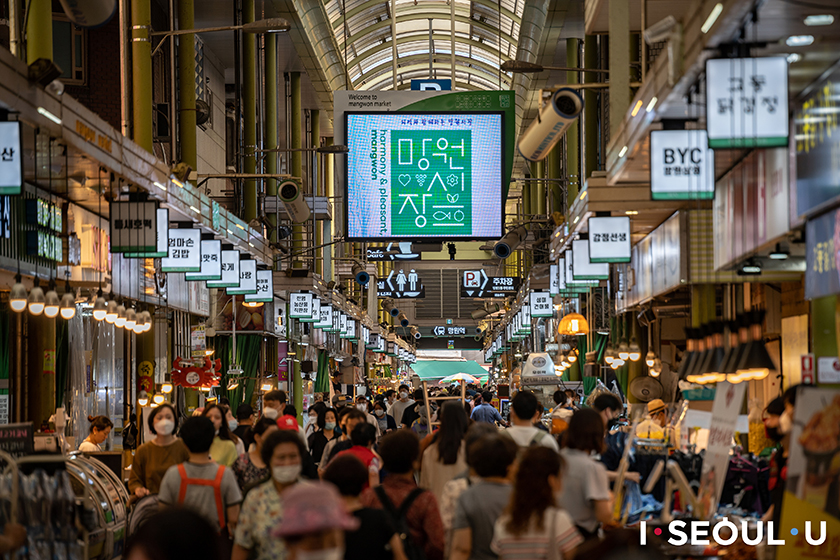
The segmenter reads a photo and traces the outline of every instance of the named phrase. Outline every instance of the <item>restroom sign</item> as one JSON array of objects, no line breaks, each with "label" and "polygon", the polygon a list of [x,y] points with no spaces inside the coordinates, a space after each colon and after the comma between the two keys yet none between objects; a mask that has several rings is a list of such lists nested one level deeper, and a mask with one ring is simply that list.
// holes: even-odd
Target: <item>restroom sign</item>
[{"label": "restroom sign", "polygon": [[530,297],[530,309],[532,317],[553,317],[553,305],[550,293],[548,292],[531,292]]}]

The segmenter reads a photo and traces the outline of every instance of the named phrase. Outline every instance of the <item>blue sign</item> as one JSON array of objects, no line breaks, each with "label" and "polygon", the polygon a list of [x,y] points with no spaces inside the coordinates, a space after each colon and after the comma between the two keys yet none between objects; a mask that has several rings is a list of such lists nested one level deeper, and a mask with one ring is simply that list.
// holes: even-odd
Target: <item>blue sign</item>
[{"label": "blue sign", "polygon": [[411,91],[447,91],[452,90],[452,83],[451,79],[411,79]]}]

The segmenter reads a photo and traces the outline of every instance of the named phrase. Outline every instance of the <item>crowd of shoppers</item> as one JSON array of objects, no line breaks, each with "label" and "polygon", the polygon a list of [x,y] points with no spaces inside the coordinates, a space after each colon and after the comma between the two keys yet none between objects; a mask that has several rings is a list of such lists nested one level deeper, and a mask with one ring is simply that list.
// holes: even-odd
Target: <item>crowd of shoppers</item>
[{"label": "crowd of shoppers", "polygon": [[[611,395],[602,395],[589,407],[577,408],[566,392],[555,392],[550,429],[542,424],[543,408],[535,394],[524,389],[513,394],[508,423],[493,405],[493,392],[472,393],[474,408],[452,399],[440,407],[404,385],[373,399],[336,395],[330,408],[326,402],[315,403],[305,411],[308,421],[303,429],[281,390],[264,394],[260,417],[249,404],[237,406],[234,419],[227,405],[213,402],[178,427],[177,411],[167,403],[152,410],[147,421],[154,438],[137,449],[128,486],[136,499],[152,496],[170,514],[192,512],[198,515],[187,520],[195,534],[202,534],[206,523],[217,545],[213,557],[221,559],[430,560],[503,560],[572,558],[581,543],[600,542],[604,529],[613,529],[609,469],[595,457],[609,450],[609,426],[624,409],[622,401]],[[91,446],[107,438],[107,419],[91,419]],[[140,527],[138,534],[165,534],[153,514]],[[785,410],[782,405],[768,411],[768,433],[772,434]],[[559,433],[553,429],[555,417],[564,421]],[[421,420],[428,433],[416,433]]]}]

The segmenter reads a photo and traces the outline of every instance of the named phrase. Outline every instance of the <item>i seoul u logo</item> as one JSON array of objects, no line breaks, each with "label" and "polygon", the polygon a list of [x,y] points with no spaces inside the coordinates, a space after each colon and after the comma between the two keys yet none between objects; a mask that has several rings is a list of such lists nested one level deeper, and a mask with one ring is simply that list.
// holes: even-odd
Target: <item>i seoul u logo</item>
[{"label": "i seoul u logo", "polygon": [[[784,546],[787,542],[782,538],[774,537],[773,522],[756,522],[754,529],[750,527],[749,521],[742,519],[740,527],[725,517],[713,524],[708,521],[692,521],[688,522],[679,520],[671,521],[668,525],[670,536],[666,541],[673,546],[694,545],[704,546],[709,545],[713,542],[722,546],[728,546],[740,539],[749,546],[754,546],[764,541],[764,535],[767,534],[767,544],[773,546]],[[820,546],[827,541],[826,521],[820,521],[819,536],[814,539],[812,521],[804,521],[804,536],[807,543],[812,546]],[[640,544],[647,545],[647,521],[640,521]],[[654,529],[655,536],[662,536],[663,529],[658,527]],[[791,536],[797,536],[800,531],[796,527],[790,530]]]}]

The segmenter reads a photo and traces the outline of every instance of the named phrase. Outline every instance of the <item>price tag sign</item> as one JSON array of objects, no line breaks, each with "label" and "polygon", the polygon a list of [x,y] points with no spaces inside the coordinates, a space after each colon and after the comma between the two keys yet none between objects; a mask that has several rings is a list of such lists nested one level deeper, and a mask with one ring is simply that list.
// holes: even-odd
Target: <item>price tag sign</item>
[{"label": "price tag sign", "polygon": [[257,283],[256,276],[257,270],[256,268],[257,264],[255,260],[244,260],[239,263],[240,270],[238,287],[227,288],[227,295],[238,295],[257,294]]},{"label": "price tag sign", "polygon": [[553,317],[553,306],[551,296],[549,292],[530,292],[530,314],[534,317]]}]

